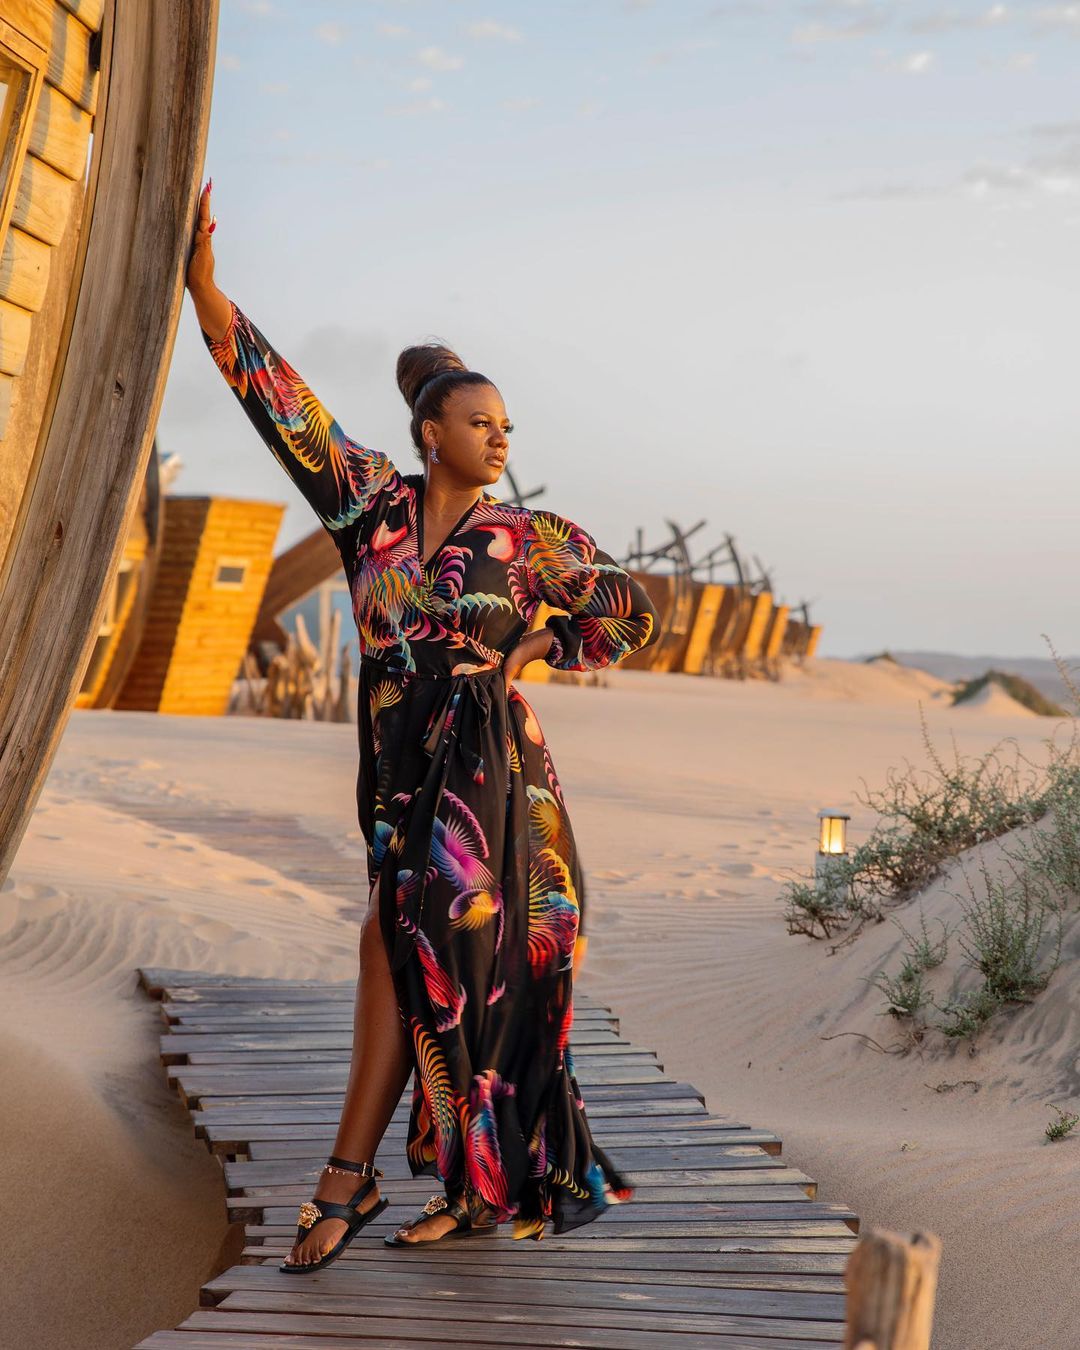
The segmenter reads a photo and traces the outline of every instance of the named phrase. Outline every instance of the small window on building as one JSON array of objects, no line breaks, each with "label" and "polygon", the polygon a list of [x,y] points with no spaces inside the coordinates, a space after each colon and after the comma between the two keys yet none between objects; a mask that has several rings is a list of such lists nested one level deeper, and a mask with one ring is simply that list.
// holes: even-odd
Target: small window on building
[{"label": "small window on building", "polygon": [[42,67],[46,54],[12,28],[0,23],[0,248],[3,244],[14,201],[18,178],[21,173],[30,133],[30,125],[42,76]]},{"label": "small window on building", "polygon": [[215,589],[243,589],[249,564],[249,559],[219,558],[216,564],[213,585]]}]

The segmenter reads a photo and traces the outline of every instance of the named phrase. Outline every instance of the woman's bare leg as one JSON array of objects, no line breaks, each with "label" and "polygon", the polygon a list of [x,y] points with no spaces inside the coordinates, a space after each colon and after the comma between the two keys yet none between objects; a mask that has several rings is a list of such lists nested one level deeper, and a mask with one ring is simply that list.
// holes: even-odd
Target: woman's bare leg
[{"label": "woman's bare leg", "polygon": [[[371,1162],[406,1085],[412,1065],[410,1042],[401,1022],[390,968],[379,924],[376,883],[362,926],[359,947],[359,974],[354,1016],[352,1057],[343,1108],[332,1153],[352,1161]],[[291,1252],[285,1263],[305,1264],[315,1261],[338,1241],[347,1226],[342,1220],[328,1219],[318,1224]],[[323,1172],[315,1189],[314,1198],[346,1204],[363,1182],[361,1177]],[[379,1200],[377,1185],[356,1207],[362,1214]]]}]

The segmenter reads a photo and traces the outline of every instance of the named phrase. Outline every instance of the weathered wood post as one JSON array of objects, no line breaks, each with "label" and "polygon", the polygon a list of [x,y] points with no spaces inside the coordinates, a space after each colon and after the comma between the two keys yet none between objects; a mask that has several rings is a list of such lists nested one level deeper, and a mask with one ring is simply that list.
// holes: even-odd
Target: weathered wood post
[{"label": "weathered wood post", "polygon": [[845,1269],[847,1314],[844,1350],[929,1350],[941,1243],[934,1234],[917,1232],[909,1239],[889,1231],[870,1229],[862,1236],[849,1257]]}]

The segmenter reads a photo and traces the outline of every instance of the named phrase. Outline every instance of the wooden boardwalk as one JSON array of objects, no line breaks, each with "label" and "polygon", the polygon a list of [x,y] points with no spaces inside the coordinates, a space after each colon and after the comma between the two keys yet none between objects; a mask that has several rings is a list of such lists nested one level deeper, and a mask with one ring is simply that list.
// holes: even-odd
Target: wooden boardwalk
[{"label": "wooden boardwalk", "polygon": [[594,1135],[636,1186],[635,1200],[581,1229],[537,1243],[506,1236],[392,1252],[381,1239],[439,1188],[431,1177],[411,1178],[403,1153],[408,1108],[402,1100],[378,1158],[391,1207],[358,1236],[342,1258],[324,1271],[295,1277],[276,1270],[291,1244],[298,1204],[309,1198],[320,1167],[332,1147],[349,1060],[354,984],[226,977],[190,971],[144,968],[139,973],[146,992],[162,1000],[161,1059],[192,1115],[196,1131],[223,1163],[229,1218],[246,1224],[242,1261],[204,1284],[198,1308],[175,1330],[160,1330],[139,1342],[137,1350],[336,1350],[340,1347],[608,1347],[612,1350],[652,1350],[673,1345],[721,1350],[841,1346],[844,1332],[843,1270],[859,1221],[846,1206],[817,1202],[815,1182],[783,1160],[778,1137],[708,1110],[697,1089],[666,1077],[654,1054],[620,1038],[617,1017],[579,993],[572,1045]]}]

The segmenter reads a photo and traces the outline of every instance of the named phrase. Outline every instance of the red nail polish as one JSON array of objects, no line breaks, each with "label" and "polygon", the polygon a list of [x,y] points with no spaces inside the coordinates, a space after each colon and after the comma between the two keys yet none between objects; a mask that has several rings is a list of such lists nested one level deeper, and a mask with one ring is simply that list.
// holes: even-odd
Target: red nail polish
[{"label": "red nail polish", "polygon": [[207,233],[212,234],[216,228],[216,220],[209,226]]}]

